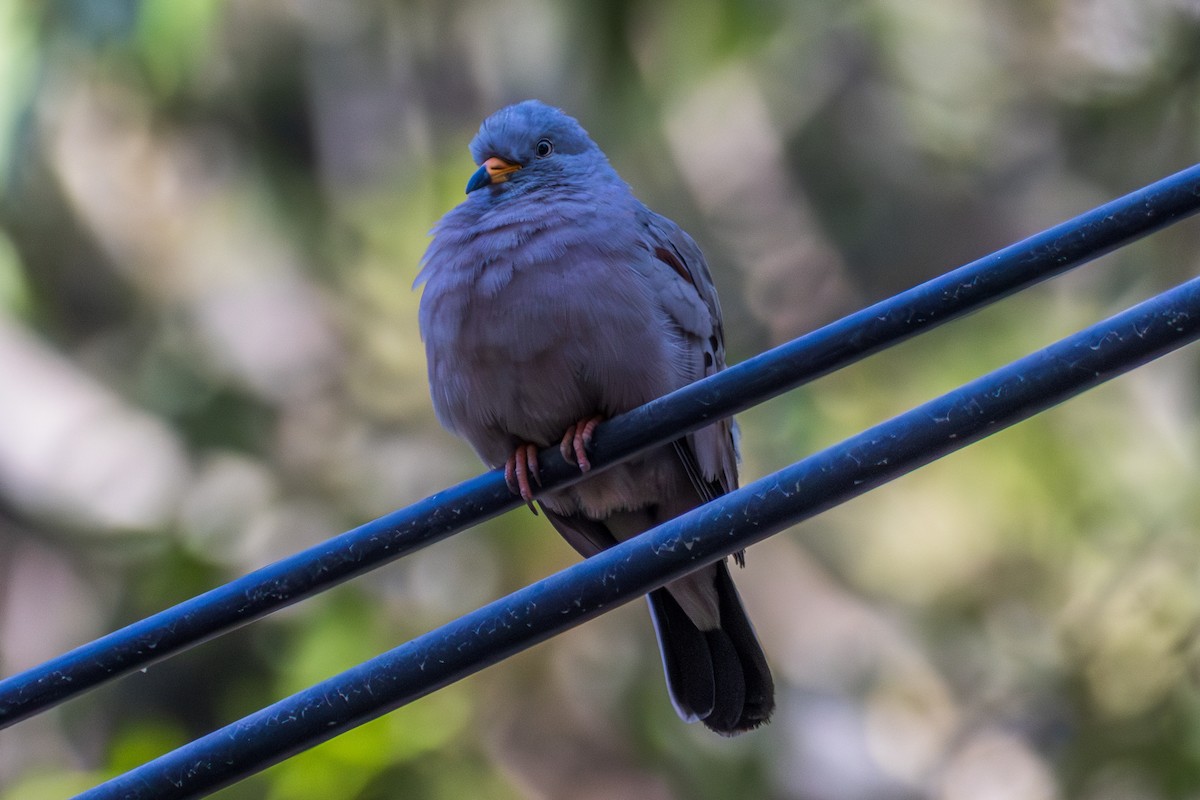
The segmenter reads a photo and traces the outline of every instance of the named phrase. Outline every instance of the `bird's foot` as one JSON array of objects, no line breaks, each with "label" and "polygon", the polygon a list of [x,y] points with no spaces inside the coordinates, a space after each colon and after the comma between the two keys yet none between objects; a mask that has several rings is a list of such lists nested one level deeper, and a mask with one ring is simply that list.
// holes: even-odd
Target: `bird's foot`
[{"label": "bird's foot", "polygon": [[540,488],[541,482],[539,474],[538,455],[538,447],[531,443],[522,443],[517,446],[512,454],[505,463],[505,480],[510,491],[520,496],[536,516],[537,512],[533,502],[533,492],[530,477]]},{"label": "bird's foot", "polygon": [[585,449],[591,443],[596,426],[605,420],[605,416],[597,415],[579,421],[570,426],[565,432],[560,444],[560,451],[564,459],[569,463],[578,465],[582,472],[587,472],[592,468]]}]

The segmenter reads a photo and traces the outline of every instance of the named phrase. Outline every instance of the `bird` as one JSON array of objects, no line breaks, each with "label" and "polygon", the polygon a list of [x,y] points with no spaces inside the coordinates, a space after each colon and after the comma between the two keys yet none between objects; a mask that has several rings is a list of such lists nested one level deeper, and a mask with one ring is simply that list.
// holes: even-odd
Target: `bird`
[{"label": "bird", "polygon": [[[424,285],[418,309],[433,407],[441,425],[468,442],[488,467],[504,467],[507,486],[535,511],[534,501],[557,531],[581,556],[589,557],[738,487],[736,426],[725,419],[564,488],[543,491],[538,484],[537,450],[557,444],[565,459],[587,474],[592,469],[587,450],[601,422],[726,367],[721,311],[713,279],[699,247],[679,225],[642,204],[577,120],[543,101],[529,100],[502,108],[485,119],[469,147],[477,168],[466,185],[466,198],[436,222],[414,286]],[[726,558],[648,593],[671,702],[684,722],[700,722],[719,735],[733,736],[768,723],[774,707],[774,682],[765,656],[732,579]],[[734,561],[744,567],[744,551]]]}]

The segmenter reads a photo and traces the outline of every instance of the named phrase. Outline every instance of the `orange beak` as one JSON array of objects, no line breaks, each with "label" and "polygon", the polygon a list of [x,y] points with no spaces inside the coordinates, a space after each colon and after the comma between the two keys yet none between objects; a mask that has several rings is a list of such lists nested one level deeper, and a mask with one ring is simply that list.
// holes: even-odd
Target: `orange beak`
[{"label": "orange beak", "polygon": [[466,190],[468,194],[484,186],[501,183],[508,180],[509,175],[522,168],[519,164],[512,163],[498,157],[494,156],[486,159],[480,167],[472,176],[467,185]]}]

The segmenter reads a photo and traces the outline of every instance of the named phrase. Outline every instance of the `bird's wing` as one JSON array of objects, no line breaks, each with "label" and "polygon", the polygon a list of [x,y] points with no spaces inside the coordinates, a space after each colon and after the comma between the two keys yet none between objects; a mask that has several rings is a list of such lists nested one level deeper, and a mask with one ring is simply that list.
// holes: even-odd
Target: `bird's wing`
[{"label": "bird's wing", "polygon": [[556,512],[540,503],[541,510],[566,542],[582,556],[590,557],[617,544],[618,540],[601,521],[591,519],[580,513],[567,515]]},{"label": "bird's wing", "polygon": [[[658,303],[682,341],[682,373],[688,383],[725,369],[725,351],[721,312],[714,283],[702,253],[691,237],[672,221],[644,208],[640,219],[644,244],[654,257],[653,270],[648,277],[655,289]],[[737,469],[736,428],[732,419],[724,419],[675,443],[680,458],[700,497],[706,501],[738,487]]]}]

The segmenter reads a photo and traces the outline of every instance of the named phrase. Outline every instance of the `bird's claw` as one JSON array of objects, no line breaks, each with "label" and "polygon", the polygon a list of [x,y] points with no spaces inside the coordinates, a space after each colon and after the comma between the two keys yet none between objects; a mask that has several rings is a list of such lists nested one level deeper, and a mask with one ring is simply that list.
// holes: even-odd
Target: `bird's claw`
[{"label": "bird's claw", "polygon": [[578,465],[581,472],[587,472],[592,468],[586,452],[587,446],[591,444],[595,429],[605,418],[599,415],[577,421],[567,429],[560,443],[560,451],[564,459],[569,463]]},{"label": "bird's claw", "polygon": [[505,464],[505,480],[508,487],[511,492],[520,496],[532,512],[536,515],[537,511],[533,503],[533,493],[530,476],[540,488],[541,484],[539,471],[537,446],[531,443],[524,443],[518,445]]}]

